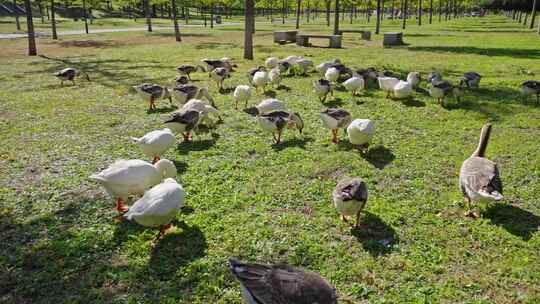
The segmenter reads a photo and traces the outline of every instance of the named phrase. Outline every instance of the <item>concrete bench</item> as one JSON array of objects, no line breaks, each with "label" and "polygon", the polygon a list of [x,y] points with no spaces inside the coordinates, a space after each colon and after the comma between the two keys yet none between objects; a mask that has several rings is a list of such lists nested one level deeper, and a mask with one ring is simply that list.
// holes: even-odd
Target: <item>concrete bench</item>
[{"label": "concrete bench", "polygon": [[275,31],[274,34],[274,43],[278,43],[283,44],[287,42],[291,42],[292,43],[296,42],[297,38],[298,31],[294,30],[290,30],[288,31]]},{"label": "concrete bench", "polygon": [[403,41],[403,33],[401,32],[386,32],[388,33],[384,33],[383,44],[384,47],[389,46],[402,45],[406,44]]},{"label": "concrete bench", "polygon": [[366,40],[370,40],[371,38],[371,31],[367,30],[358,30],[350,29],[346,29],[344,30],[339,30],[339,35],[343,35],[343,33],[360,33],[361,35],[361,39]]},{"label": "concrete bench", "polygon": [[301,35],[297,35],[297,42],[296,40],[297,45],[302,46],[309,47],[310,45],[309,40],[310,38],[314,38],[329,39],[329,47],[332,48],[341,48],[342,44],[342,36],[340,35],[315,35],[299,34]]}]

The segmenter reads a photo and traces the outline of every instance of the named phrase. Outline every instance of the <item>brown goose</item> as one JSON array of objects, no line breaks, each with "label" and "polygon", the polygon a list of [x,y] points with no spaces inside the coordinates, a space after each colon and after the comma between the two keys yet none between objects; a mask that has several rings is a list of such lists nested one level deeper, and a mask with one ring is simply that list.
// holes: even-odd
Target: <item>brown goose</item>
[{"label": "brown goose", "polygon": [[259,124],[263,130],[272,133],[276,144],[279,144],[281,141],[281,136],[284,128],[288,126],[290,128],[297,128],[301,135],[304,125],[303,121],[299,114],[300,113],[292,113],[284,111],[279,110],[271,112],[267,113],[257,116],[257,120]]},{"label": "brown goose", "polygon": [[205,71],[203,67],[198,65],[197,66],[189,65],[182,65],[176,68],[179,74],[187,76],[190,81],[191,79],[190,74],[195,72],[198,70]]},{"label": "brown goose", "polygon": [[74,68],[66,68],[56,73],[53,75],[60,79],[62,87],[64,81],[71,81],[74,86],[75,84],[75,78],[78,76],[82,75],[87,79],[85,80],[90,81],[90,78],[88,74],[82,71],[78,70]]},{"label": "brown goose", "polygon": [[169,119],[164,122],[167,127],[171,130],[176,133],[180,133],[183,135],[184,141],[190,141],[192,138],[191,132],[197,127],[200,121],[201,117],[201,112],[194,110],[188,110],[186,111],[178,111],[173,113]]},{"label": "brown goose", "polygon": [[471,156],[463,162],[460,171],[459,181],[461,190],[464,196],[467,206],[469,210],[468,214],[471,214],[470,209],[471,202],[481,202],[498,201],[503,199],[503,189],[496,163],[486,158],[485,153],[490,135],[491,131],[491,124],[487,123],[482,129],[478,146]]},{"label": "brown goose", "polygon": [[358,228],[360,224],[360,215],[367,201],[368,193],[366,184],[359,178],[348,178],[339,182],[332,193],[334,205],[342,217],[342,220],[347,221],[346,217],[356,216],[356,223],[355,227]]},{"label": "brown goose", "polygon": [[172,98],[168,89],[167,88],[156,84],[149,83],[145,83],[132,87],[144,101],[149,100],[149,110],[156,110],[155,101],[159,99],[169,99],[170,104],[172,105]]},{"label": "brown goose", "polygon": [[340,128],[346,128],[351,121],[351,114],[347,111],[343,109],[337,108],[328,108],[320,113],[321,120],[323,121],[324,126],[332,131],[332,142],[338,144],[338,132]]},{"label": "brown goose", "polygon": [[231,273],[237,278],[240,284],[244,301],[249,304],[337,304],[337,296],[336,289],[318,274],[312,272],[308,272],[298,268],[284,265],[271,265],[251,264],[243,263],[234,259],[229,259]]}]

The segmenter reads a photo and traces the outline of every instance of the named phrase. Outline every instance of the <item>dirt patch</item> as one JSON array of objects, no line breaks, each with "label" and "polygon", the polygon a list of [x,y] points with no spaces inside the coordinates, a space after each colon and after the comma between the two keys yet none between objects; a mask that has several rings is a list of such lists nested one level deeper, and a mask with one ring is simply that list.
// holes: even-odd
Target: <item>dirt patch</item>
[{"label": "dirt patch", "polygon": [[71,47],[92,48],[98,48],[113,47],[118,46],[123,44],[119,41],[107,40],[70,40],[66,41],[62,41],[57,44],[61,47]]}]

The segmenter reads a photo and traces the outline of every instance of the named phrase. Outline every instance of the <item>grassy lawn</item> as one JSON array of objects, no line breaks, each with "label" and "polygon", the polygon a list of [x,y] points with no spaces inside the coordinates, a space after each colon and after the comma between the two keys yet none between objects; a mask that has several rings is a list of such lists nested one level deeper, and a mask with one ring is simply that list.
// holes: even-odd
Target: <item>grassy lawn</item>
[{"label": "grassy lawn", "polygon": [[[341,50],[272,45],[272,31],[283,26],[260,25],[255,36],[255,62],[241,61],[243,34],[239,28],[185,29],[183,44],[176,44],[171,32],[141,32],[62,37],[59,41],[39,38],[38,51],[44,57],[25,58],[26,40],[3,40],[0,46],[0,142],[0,303],[240,303],[240,289],[226,268],[229,255],[248,261],[285,262],[319,272],[345,294],[362,303],[539,303],[540,293],[540,104],[522,98],[518,91],[521,81],[540,78],[540,42],[538,35],[500,17],[465,19],[419,28],[411,25],[404,35],[409,47],[382,49],[379,37],[364,43],[349,33]],[[129,88],[146,80],[167,85],[174,76],[177,64],[198,62],[202,57],[232,57],[238,59],[239,69],[226,83],[230,86],[246,83],[245,71],[271,55],[282,57],[294,54],[307,56],[317,63],[337,57],[350,66],[386,68],[405,75],[409,71],[420,71],[424,76],[434,68],[454,83],[464,71],[475,70],[483,75],[480,90],[468,92],[460,103],[451,98],[444,109],[430,97],[419,92],[411,102],[390,101],[380,90],[370,89],[354,99],[346,92],[336,92],[337,99],[323,106],[311,90],[311,80],[319,76],[285,78],[283,84],[291,89],[272,92],[305,118],[304,136],[286,130],[284,143],[276,146],[245,112],[235,111],[230,94],[219,94],[204,73],[195,74],[196,84],[208,85],[225,118],[214,134],[200,133],[193,143],[181,143],[164,156],[177,164],[179,181],[188,192],[186,205],[173,222],[179,228],[152,247],[151,242],[158,231],[127,222],[115,223],[112,198],[87,177],[117,159],[143,158],[143,153],[127,140],[163,126],[161,116],[167,111],[165,102],[157,103],[162,112],[146,113],[147,106]],[[474,151],[480,129],[487,120],[495,125],[487,155],[500,165],[506,200],[502,203],[479,206],[482,218],[475,220],[462,216],[463,204],[457,181],[460,163]],[[337,146],[330,143],[330,132],[323,128],[317,113],[327,105],[344,107],[356,118],[371,118],[378,128],[370,152],[363,158],[344,140]],[[356,232],[340,220],[331,203],[331,191],[342,176],[360,176],[367,182],[370,195],[364,217],[367,228]],[[67,66],[79,67],[89,73],[93,81],[62,87],[52,73]],[[306,32],[330,32],[320,25],[309,25]],[[385,25],[385,30],[397,29],[397,23]],[[258,102],[265,96],[256,96],[250,103]]]}]

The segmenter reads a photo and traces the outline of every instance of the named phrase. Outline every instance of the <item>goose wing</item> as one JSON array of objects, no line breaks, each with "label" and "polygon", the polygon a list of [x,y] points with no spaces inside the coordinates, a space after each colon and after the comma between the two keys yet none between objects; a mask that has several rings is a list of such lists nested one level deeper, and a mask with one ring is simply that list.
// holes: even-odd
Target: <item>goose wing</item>
[{"label": "goose wing", "polygon": [[501,194],[503,193],[503,186],[496,163],[482,157],[471,157],[464,162],[460,171],[460,177],[462,185],[462,190],[470,189],[476,192],[483,190],[490,194],[496,191]]}]

